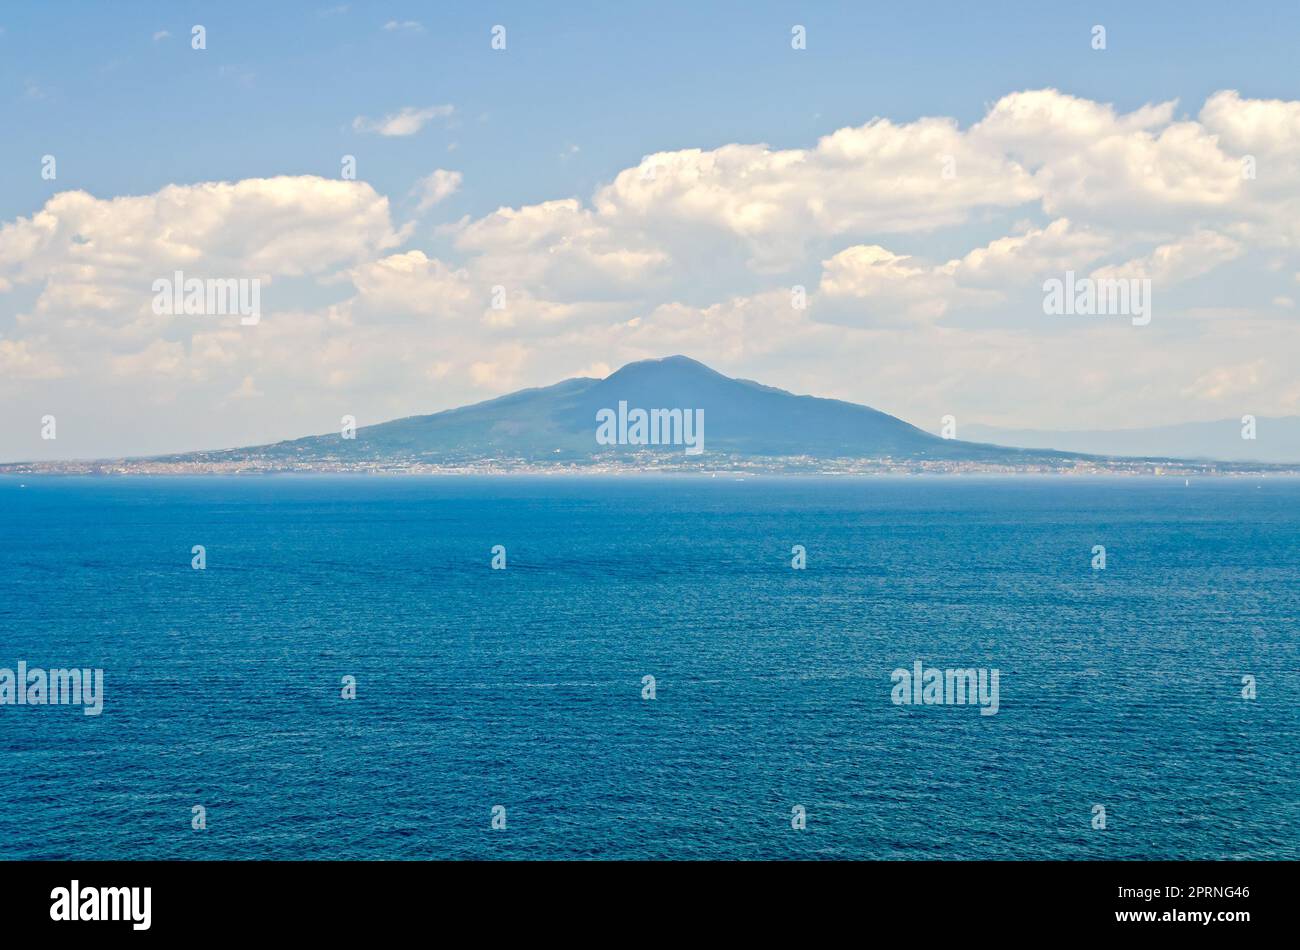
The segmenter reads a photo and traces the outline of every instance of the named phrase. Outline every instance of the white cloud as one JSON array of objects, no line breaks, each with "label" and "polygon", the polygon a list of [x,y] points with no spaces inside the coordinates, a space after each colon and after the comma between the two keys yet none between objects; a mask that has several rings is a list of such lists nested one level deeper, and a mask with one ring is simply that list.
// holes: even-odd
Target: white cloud
[{"label": "white cloud", "polygon": [[995,240],[945,264],[933,264],[917,258],[894,253],[878,245],[855,245],[822,262],[822,274],[813,312],[818,319],[858,326],[902,325],[933,322],[959,308],[980,310],[996,306],[1028,288],[1038,287],[1042,276],[1086,266],[1112,251],[1116,242],[1112,236],[1071,226],[1069,219],[1060,219],[1043,228],[1027,228],[1020,233]]},{"label": "white cloud", "polygon": [[[813,149],[774,150],[762,145],[729,145],[710,151],[693,149],[649,155],[597,193],[594,204],[601,217],[655,234],[695,227],[709,228],[741,241],[757,267],[766,269],[800,253],[813,238],[921,232],[962,224],[978,208],[1016,207],[1040,196],[1029,174],[999,152],[961,132],[951,119],[922,119],[902,126],[877,118],[863,126],[843,129],[821,139]],[[950,167],[956,177],[944,177]]]},{"label": "white cloud", "polygon": [[1179,240],[1158,246],[1149,254],[1120,264],[1099,268],[1091,276],[1102,279],[1119,278],[1125,279],[1148,278],[1163,287],[1204,274],[1221,264],[1235,259],[1243,253],[1241,245],[1232,239],[1208,230],[1199,230]]},{"label": "white cloud", "polygon": [[350,277],[358,292],[358,298],[354,303],[378,312],[420,315],[433,318],[466,319],[489,303],[489,288],[473,286],[468,271],[462,268],[455,268],[418,250],[413,250],[365,263],[352,271]]},{"label": "white cloud", "polygon": [[358,116],[353,119],[352,126],[354,131],[364,133],[375,133],[387,137],[402,137],[416,134],[433,118],[447,118],[454,114],[454,105],[438,105],[423,108],[406,107],[398,111],[376,119]]},{"label": "white cloud", "polygon": [[40,353],[36,344],[26,340],[14,341],[0,338],[0,376],[13,380],[56,379],[65,375],[66,371],[49,353]]},{"label": "white cloud", "polygon": [[399,242],[390,220],[388,200],[366,183],[305,176],[168,186],[151,195],[101,199],[82,191],[61,192],[51,197],[37,214],[0,225],[0,274],[15,282],[56,281],[66,286],[111,287],[125,280],[176,268],[190,267],[228,276],[271,274],[291,276],[317,273],[373,255]]},{"label": "white cloud", "polygon": [[1019,285],[1037,285],[1041,277],[1071,269],[1082,269],[1111,252],[1118,242],[1113,235],[1073,225],[1069,219],[1061,218],[1042,228],[1027,228],[1021,233],[999,238],[982,247],[973,249],[961,259],[949,262],[948,266],[957,281],[965,285],[1009,289]]},{"label": "white cloud", "polygon": [[877,245],[858,245],[842,251],[823,263],[820,291],[815,302],[815,313],[834,322],[849,322],[861,325],[921,322],[933,321],[946,312],[956,291],[950,272],[922,264],[907,256],[897,255]]},{"label": "white cloud", "polygon": [[584,298],[618,296],[643,291],[670,262],[669,253],[582,207],[578,200],[568,199],[514,209],[502,208],[460,228],[456,237],[457,250],[475,255],[472,266],[489,283],[526,284],[536,292]]},{"label": "white cloud", "polygon": [[418,181],[413,192],[419,196],[418,211],[423,213],[459,190],[463,180],[461,172],[437,169]]},{"label": "white cloud", "polygon": [[1234,89],[1216,93],[1207,100],[1200,112],[1199,119],[1206,129],[1219,137],[1224,146],[1236,153],[1253,153],[1257,155],[1282,156],[1294,159],[1300,149],[1300,101],[1266,100],[1245,100]]}]

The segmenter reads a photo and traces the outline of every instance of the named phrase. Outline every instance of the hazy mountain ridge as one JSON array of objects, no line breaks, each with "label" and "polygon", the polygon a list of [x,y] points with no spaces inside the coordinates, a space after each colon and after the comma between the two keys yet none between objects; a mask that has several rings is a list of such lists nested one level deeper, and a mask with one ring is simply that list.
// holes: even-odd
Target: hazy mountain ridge
[{"label": "hazy mountain ridge", "polygon": [[1240,418],[1129,429],[1063,431],[1007,428],[974,424],[963,425],[959,431],[975,440],[1033,448],[1045,448],[1107,456],[1154,456],[1224,461],[1287,464],[1300,463],[1300,417],[1256,417],[1255,422],[1255,439],[1242,438],[1243,424]]},{"label": "hazy mountain ridge", "polygon": [[596,443],[597,411],[619,407],[701,409],[704,421],[703,455],[925,458],[988,461],[1044,454],[940,438],[876,409],[839,400],[796,394],[747,380],[731,379],[692,359],[676,356],[630,363],[604,379],[572,378],[550,386],[519,391],[472,405],[426,415],[418,415],[358,428],[354,439],[344,439],[337,433],[307,437],[258,447],[160,457],[171,462],[201,456],[216,459],[256,454],[286,460],[317,456],[379,460],[402,458],[436,462],[502,457],[540,461],[575,461],[639,450],[667,455],[684,455],[683,446],[603,446]]},{"label": "hazy mountain ridge", "polygon": [[[878,472],[915,471],[1111,471],[1159,473],[1169,468],[1190,473],[1242,469],[1218,463],[1191,463],[1149,453],[1137,458],[1108,458],[1049,446],[1022,448],[944,438],[867,406],[787,391],[748,380],[730,378],[688,357],[674,356],[630,363],[603,379],[578,377],[431,414],[415,415],[357,428],[351,438],[335,432],[256,446],[97,462],[11,464],[0,468],[7,472],[180,473],[267,471],[621,471],[704,470]],[[601,444],[597,438],[599,413],[618,411],[621,403],[627,410],[680,410],[703,423],[699,453],[687,452],[685,444]]]}]

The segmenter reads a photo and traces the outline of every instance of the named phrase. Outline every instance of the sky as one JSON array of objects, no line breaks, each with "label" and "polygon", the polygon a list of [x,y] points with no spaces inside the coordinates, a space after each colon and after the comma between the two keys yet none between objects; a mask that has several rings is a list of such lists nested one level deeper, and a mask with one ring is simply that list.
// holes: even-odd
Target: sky
[{"label": "sky", "polygon": [[[1300,412],[1300,73],[1293,66],[1300,7],[1205,4],[467,3],[323,3],[74,3],[5,5],[0,19],[0,460],[85,458],[246,445],[334,430],[345,413],[364,424],[444,409],[577,375],[602,376],[633,360],[683,353],[725,372],[798,392],[859,401],[935,431],[946,414],[963,423],[1054,429],[1116,428]],[[1044,313],[1044,280],[1085,278],[1150,281],[1151,316]],[[257,281],[260,315],[156,313],[155,280],[185,278]],[[57,419],[57,439],[41,438],[46,415]]]}]

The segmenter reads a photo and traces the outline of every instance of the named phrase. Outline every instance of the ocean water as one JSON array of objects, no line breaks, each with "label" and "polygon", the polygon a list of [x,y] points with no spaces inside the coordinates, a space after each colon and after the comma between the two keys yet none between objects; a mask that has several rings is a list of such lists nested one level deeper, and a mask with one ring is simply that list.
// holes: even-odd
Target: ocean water
[{"label": "ocean water", "polygon": [[[889,478],[91,478],[0,478],[0,664],[104,669],[104,713],[92,718],[73,706],[0,706],[0,858],[882,858],[1300,858],[1300,480],[1261,479]],[[999,669],[999,713],[982,717],[977,706],[894,705],[890,672],[914,664]],[[494,544],[507,547],[507,570],[489,569]],[[192,545],[206,546],[207,570],[190,569]],[[807,569],[791,570],[792,545],[807,547]],[[1107,546],[1106,570],[1090,568],[1094,544]],[[207,830],[191,830],[192,806],[206,808]],[[340,698],[343,676],[357,677],[357,699]],[[1242,698],[1242,676],[1256,676],[1257,698]],[[807,829],[791,828],[793,806],[805,807]],[[642,699],[643,676],[656,677],[656,699]],[[505,806],[505,830],[490,827],[494,805]],[[1091,827],[1097,804],[1106,807],[1106,829]]]}]

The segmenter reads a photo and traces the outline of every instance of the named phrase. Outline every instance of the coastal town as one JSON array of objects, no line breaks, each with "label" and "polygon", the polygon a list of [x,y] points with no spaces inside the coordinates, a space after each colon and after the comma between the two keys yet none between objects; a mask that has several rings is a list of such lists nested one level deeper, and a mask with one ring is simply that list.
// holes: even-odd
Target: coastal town
[{"label": "coastal town", "polygon": [[583,458],[552,459],[500,456],[437,460],[416,457],[375,459],[317,456],[296,460],[277,454],[194,453],[177,459],[168,457],[82,461],[49,461],[0,464],[0,475],[161,476],[227,476],[288,474],[629,476],[651,474],[689,474],[711,476],[805,475],[834,476],[963,475],[1163,476],[1187,478],[1210,476],[1255,477],[1300,475],[1300,465],[1184,460],[1063,456],[1016,463],[996,463],[964,460],[899,458],[825,458],[806,455],[777,457],[713,453],[699,457],[665,452],[604,452]]}]

